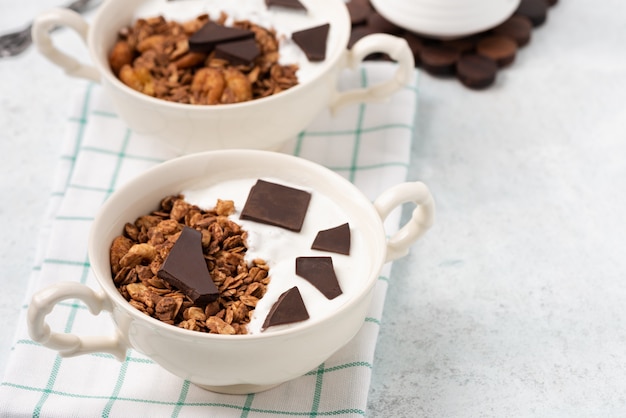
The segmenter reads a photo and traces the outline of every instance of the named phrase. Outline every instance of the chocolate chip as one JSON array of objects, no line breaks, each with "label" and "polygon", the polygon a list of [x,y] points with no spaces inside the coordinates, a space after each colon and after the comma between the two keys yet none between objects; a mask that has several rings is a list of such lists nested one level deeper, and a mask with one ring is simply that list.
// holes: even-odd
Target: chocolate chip
[{"label": "chocolate chip", "polygon": [[315,62],[324,60],[326,55],[326,46],[330,24],[324,24],[322,25],[299,31],[292,33],[292,39],[305,53],[309,61]]},{"label": "chocolate chip", "polygon": [[254,38],[249,38],[243,40],[224,43],[221,43],[215,46],[215,58],[226,59],[231,65],[247,65],[254,61],[254,59],[260,55],[260,50]]},{"label": "chocolate chip", "polygon": [[516,54],[518,48],[516,42],[510,38],[502,36],[495,35],[484,38],[478,42],[476,49],[477,54],[484,56],[493,60],[497,63],[500,68],[510,64],[514,61]]},{"label": "chocolate chip", "polygon": [[488,87],[495,81],[498,68],[496,62],[489,58],[474,54],[468,54],[461,56],[457,64],[457,76],[463,85],[469,88],[476,89],[482,89]]},{"label": "chocolate chip", "polygon": [[350,251],[351,237],[349,225],[350,224],[346,223],[334,228],[319,231],[311,247],[312,249],[337,253],[342,254],[349,255]]},{"label": "chocolate chip", "polygon": [[297,232],[301,230],[311,197],[311,194],[305,191],[278,184],[265,181],[259,179],[251,189],[241,213],[241,219],[246,219],[280,227]]},{"label": "chocolate chip", "polygon": [[314,286],[325,296],[331,300],[340,295],[342,291],[336,277],[331,257],[296,257],[296,274],[310,282]]},{"label": "chocolate chip", "polygon": [[293,287],[281,294],[277,300],[272,306],[265,320],[261,329],[262,331],[272,326],[286,324],[303,321],[308,319],[309,315],[299,290],[297,287]]},{"label": "chocolate chip", "polygon": [[157,274],[157,276],[165,280],[170,284],[181,291],[192,300],[195,304],[204,305],[217,299],[219,295],[219,291],[211,277],[202,250],[202,236],[200,232],[196,230],[185,226]]},{"label": "chocolate chip", "polygon": [[527,17],[520,15],[514,15],[498,26],[492,29],[492,33],[496,35],[505,36],[515,40],[519,47],[526,45],[531,40],[532,27],[532,23]]},{"label": "chocolate chip", "polygon": [[519,5],[514,14],[517,15],[521,15],[526,17],[530,20],[534,27],[539,26],[545,22],[547,18],[548,8],[548,3],[544,0],[521,0]]},{"label": "chocolate chip", "polygon": [[420,54],[421,63],[423,68],[432,75],[441,77],[454,75],[456,64],[460,56],[460,54],[457,50],[440,45],[429,45],[423,47]]},{"label": "chocolate chip", "polygon": [[192,35],[188,38],[189,50],[195,52],[201,52],[208,53],[212,51],[217,44],[250,38],[254,38],[254,32],[242,29],[223,26],[211,21],[209,21]]},{"label": "chocolate chip", "polygon": [[275,6],[288,8],[298,10],[306,10],[306,7],[298,0],[266,0],[265,2],[267,7]]}]

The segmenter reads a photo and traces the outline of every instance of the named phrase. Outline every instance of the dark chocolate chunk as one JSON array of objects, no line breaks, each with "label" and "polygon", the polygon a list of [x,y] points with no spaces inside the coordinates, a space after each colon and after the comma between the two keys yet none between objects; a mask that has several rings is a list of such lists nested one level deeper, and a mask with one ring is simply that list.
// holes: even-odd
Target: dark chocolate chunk
[{"label": "dark chocolate chunk", "polygon": [[368,0],[350,0],[346,4],[351,20],[351,25],[358,25],[365,24],[369,15],[374,11]]},{"label": "dark chocolate chunk", "polygon": [[312,249],[337,253],[342,254],[349,255],[350,251],[351,237],[349,225],[350,224],[346,223],[334,228],[319,231],[311,247]]},{"label": "dark chocolate chunk", "polygon": [[286,324],[303,321],[309,318],[308,312],[304,303],[300,292],[298,288],[295,286],[281,294],[277,300],[272,306],[262,326],[262,331],[272,326]]},{"label": "dark chocolate chunk", "polygon": [[461,54],[455,49],[439,45],[429,45],[422,48],[420,56],[422,66],[426,71],[432,75],[442,77],[454,75],[456,64]]},{"label": "dark chocolate chunk", "polygon": [[317,26],[292,33],[292,39],[305,53],[309,61],[314,62],[324,60],[326,55],[326,49],[328,34],[330,26],[329,24],[322,24],[324,25]]},{"label": "dark chocolate chunk", "polygon": [[508,37],[516,41],[519,47],[526,45],[530,41],[532,30],[532,23],[527,17],[520,15],[514,15],[498,26],[492,29],[492,32],[497,35]]},{"label": "dark chocolate chunk", "polygon": [[521,15],[527,17],[532,23],[534,27],[542,25],[546,21],[549,6],[546,0],[521,0],[519,5],[514,14],[517,15]]},{"label": "dark chocolate chunk", "polygon": [[510,38],[507,37],[494,35],[481,39],[478,43],[476,49],[478,55],[482,55],[495,61],[500,68],[510,64],[514,61],[518,47],[516,42]]},{"label": "dark chocolate chunk", "polygon": [[468,54],[461,56],[457,64],[457,76],[463,85],[469,88],[476,89],[482,89],[488,87],[495,81],[498,70],[498,66],[495,61],[489,58],[474,54]]},{"label": "dark chocolate chunk", "polygon": [[225,43],[221,43],[215,46],[215,53],[214,57],[227,60],[231,65],[247,65],[253,62],[260,54],[260,50],[254,38],[249,38],[247,39]]},{"label": "dark chocolate chunk", "polygon": [[297,10],[305,10],[306,12],[306,7],[298,0],[265,0],[266,6],[269,7],[275,6],[287,8]]},{"label": "dark chocolate chunk", "polygon": [[201,52],[208,53],[212,51],[217,44],[250,38],[254,38],[254,32],[248,30],[223,26],[211,21],[209,21],[192,35],[188,38],[189,50],[195,52]]},{"label": "dark chocolate chunk", "polygon": [[265,181],[259,179],[251,189],[241,214],[241,219],[245,219],[280,227],[297,232],[301,230],[311,197],[309,192],[278,184]]},{"label": "dark chocolate chunk", "polygon": [[202,236],[200,232],[196,230],[185,226],[157,274],[156,275],[181,291],[195,303],[202,305],[218,299],[219,291],[212,279],[205,260],[202,249]]},{"label": "dark chocolate chunk", "polygon": [[335,273],[331,257],[296,257],[296,274],[310,282],[314,286],[327,298],[331,300],[342,294],[342,292]]}]

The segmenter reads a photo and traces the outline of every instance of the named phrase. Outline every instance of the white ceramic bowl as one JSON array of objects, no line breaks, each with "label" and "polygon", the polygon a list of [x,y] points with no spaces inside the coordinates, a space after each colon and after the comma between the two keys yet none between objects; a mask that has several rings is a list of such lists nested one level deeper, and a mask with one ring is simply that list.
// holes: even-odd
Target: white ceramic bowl
[{"label": "white ceramic bowl", "polygon": [[[375,282],[384,263],[405,255],[410,245],[429,228],[433,221],[434,203],[426,186],[419,182],[402,183],[389,189],[372,203],[352,184],[337,174],[308,160],[269,151],[228,150],[200,153],[171,160],[145,172],[114,193],[104,204],[92,225],[89,242],[89,260],[101,290],[97,291],[75,282],[62,282],[41,290],[35,294],[29,306],[28,317],[30,336],[36,341],[59,352],[63,356],[73,356],[93,352],[108,352],[123,360],[128,348],[135,348],[169,371],[206,389],[227,393],[247,393],[261,391],[302,375],[316,367],[353,338],[364,322]],[[247,335],[216,335],[187,330],[163,323],[135,309],[118,293],[111,276],[109,254],[111,241],[123,231],[124,224],[156,209],[161,198],[192,188],[199,188],[233,179],[262,177],[290,183],[316,193],[321,193],[336,203],[349,216],[350,228],[358,231],[362,252],[349,254],[363,267],[364,275],[350,279],[360,281],[348,300],[325,315],[286,329]],[[111,336],[89,337],[53,332],[46,322],[46,316],[59,301],[76,298],[83,300],[94,314],[104,311],[111,312],[117,331]],[[388,238],[382,222],[390,212],[404,202],[413,202],[416,206],[411,219],[392,237]]]},{"label": "white ceramic bowl", "polygon": [[374,7],[385,18],[399,26],[416,33],[436,38],[451,39],[474,34],[494,27],[506,20],[518,7],[520,0],[370,0]]},{"label": "white ceramic bowl", "polygon": [[[133,23],[139,10],[150,6],[151,10],[177,9],[175,14],[179,20],[194,18],[206,10],[215,10],[229,3],[222,0],[189,0],[173,2],[165,0],[106,0],[89,25],[79,14],[68,10],[56,9],[43,13],[33,22],[33,39],[40,52],[70,75],[100,82],[119,115],[135,133],[148,135],[166,142],[181,154],[216,149],[233,148],[274,149],[306,128],[321,111],[328,107],[332,109],[351,103],[384,99],[411,81],[413,69],[413,57],[406,41],[389,35],[375,34],[361,40],[351,50],[347,50],[350,33],[350,20],[344,0],[301,0],[308,10],[308,14],[271,9],[271,20],[288,31],[308,28],[316,24],[330,23],[327,55],[323,62],[310,64],[310,76],[297,86],[275,95],[242,103],[208,106],[181,104],[154,98],[138,92],[125,85],[112,73],[107,58],[120,29]],[[399,62],[397,71],[389,80],[367,88],[340,92],[336,89],[338,74],[343,68],[355,68],[368,54],[383,51]],[[66,26],[75,30],[85,40],[93,64],[84,64],[65,54],[53,44],[49,32],[57,26]],[[259,3],[264,8],[264,0],[242,0],[239,4]]]}]

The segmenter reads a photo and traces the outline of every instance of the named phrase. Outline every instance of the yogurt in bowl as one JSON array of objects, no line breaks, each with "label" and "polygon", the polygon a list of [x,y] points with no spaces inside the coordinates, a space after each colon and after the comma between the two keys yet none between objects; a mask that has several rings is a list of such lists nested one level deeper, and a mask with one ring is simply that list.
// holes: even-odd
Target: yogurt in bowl
[{"label": "yogurt in bowl", "polygon": [[[352,339],[364,322],[374,286],[384,263],[405,256],[410,246],[432,225],[434,212],[432,196],[425,185],[418,182],[402,183],[387,190],[372,203],[352,184],[334,172],[307,160],[273,152],[245,150],[223,150],[196,154],[175,159],[159,165],[132,180],[110,196],[94,220],[89,238],[89,260],[101,290],[93,290],[81,284],[62,282],[41,290],[34,295],[27,314],[31,338],[67,357],[93,352],[108,352],[123,360],[129,347],[138,350],[169,371],[203,388],[224,393],[249,393],[264,390],[307,373]],[[350,254],[332,258],[350,260],[343,268],[338,262],[337,276],[345,296],[338,296],[335,305],[315,295],[315,300],[308,298],[317,291],[298,280],[289,267],[284,274],[303,290],[303,299],[311,305],[306,308],[314,312],[309,319],[293,324],[244,335],[224,335],[198,332],[170,325],[144,314],[129,303],[117,290],[111,271],[110,245],[128,222],[157,209],[157,203],[165,196],[179,194],[184,191],[199,203],[237,187],[235,194],[246,193],[250,179],[270,179],[311,193],[310,205],[300,231],[310,238],[313,231],[347,220],[352,234]],[[52,331],[46,321],[46,316],[60,300],[79,298],[96,314],[106,311],[111,313],[116,329],[112,335],[89,337]],[[257,251],[267,257],[273,279],[279,284],[275,292],[268,289],[266,310],[280,291],[280,255],[275,256],[271,246],[288,247],[287,257],[309,254],[307,249],[294,245],[292,233],[284,233],[279,237],[251,237],[251,252]],[[388,238],[383,223],[388,214],[404,202],[413,202],[416,207],[410,220],[395,234]],[[252,230],[259,226],[249,223],[245,226]],[[278,258],[273,267],[271,257]]]}]

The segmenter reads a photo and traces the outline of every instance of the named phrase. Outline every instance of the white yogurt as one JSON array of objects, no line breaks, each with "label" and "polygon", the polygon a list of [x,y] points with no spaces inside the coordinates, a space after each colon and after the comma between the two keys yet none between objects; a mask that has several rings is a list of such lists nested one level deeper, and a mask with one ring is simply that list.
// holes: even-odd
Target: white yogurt
[{"label": "white yogurt", "polygon": [[[364,254],[365,246],[358,229],[351,224],[351,256],[309,249],[318,232],[349,222],[349,217],[329,198],[317,192],[286,182],[269,178],[264,180],[308,191],[312,195],[301,232],[294,232],[281,228],[239,218],[251,187],[256,183],[257,178],[226,181],[206,188],[181,191],[187,201],[204,209],[210,209],[214,207],[218,199],[234,201],[236,212],[230,219],[243,227],[248,233],[246,260],[250,261],[256,258],[261,258],[268,262],[270,279],[266,294],[258,303],[247,329],[250,334],[259,333],[270,308],[282,293],[294,286],[298,286],[310,317],[309,321],[314,321],[328,316],[358,292],[368,275],[366,263],[358,262],[356,254]],[[328,300],[321,292],[307,281],[295,274],[295,259],[300,256],[328,256],[332,257],[335,272],[343,293],[332,300]],[[305,322],[269,327],[264,333],[298,326]]]},{"label": "white yogurt", "polygon": [[[136,12],[135,19],[153,17],[161,15],[166,19],[183,22],[195,18],[199,15],[206,13],[213,19],[217,19],[223,11],[230,17],[226,22],[227,27],[234,20],[248,20],[265,28],[275,28],[279,43],[279,61],[282,65],[297,64],[299,68],[297,75],[300,83],[304,83],[311,79],[318,73],[323,63],[310,63],[304,53],[291,39],[291,34],[296,31],[320,25],[329,22],[323,17],[301,11],[283,8],[267,7],[264,0],[239,0],[235,1],[215,0],[180,0],[176,1],[158,0],[150,0],[140,5]],[[328,40],[328,48],[332,47],[332,39]]]}]

